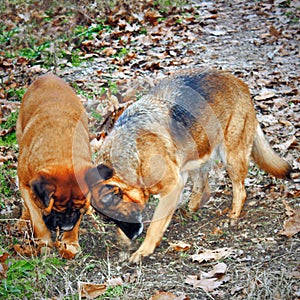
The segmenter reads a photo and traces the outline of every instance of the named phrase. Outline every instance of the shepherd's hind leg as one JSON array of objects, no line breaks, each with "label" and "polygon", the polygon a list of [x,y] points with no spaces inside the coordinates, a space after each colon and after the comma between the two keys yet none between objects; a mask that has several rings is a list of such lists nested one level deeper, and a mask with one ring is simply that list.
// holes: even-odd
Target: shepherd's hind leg
[{"label": "shepherd's hind leg", "polygon": [[233,219],[237,219],[240,215],[246,199],[246,193],[244,183],[245,179],[247,175],[249,158],[247,154],[243,151],[239,152],[240,153],[235,152],[228,155],[227,160],[227,171],[232,182],[233,195],[232,206],[231,210],[229,214],[229,218]]},{"label": "shepherd's hind leg", "polygon": [[206,172],[201,172],[201,170],[195,170],[190,172],[190,176],[193,183],[192,192],[189,202],[188,206],[190,210],[194,212],[198,210],[200,206],[207,202],[210,197],[210,189],[208,181],[208,173]]}]

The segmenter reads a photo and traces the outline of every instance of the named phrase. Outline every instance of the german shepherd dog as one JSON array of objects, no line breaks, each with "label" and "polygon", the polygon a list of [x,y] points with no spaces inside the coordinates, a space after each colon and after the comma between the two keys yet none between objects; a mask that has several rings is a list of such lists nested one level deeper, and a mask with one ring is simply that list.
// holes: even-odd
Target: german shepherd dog
[{"label": "german shepherd dog", "polygon": [[32,83],[23,97],[17,124],[17,137],[19,145],[18,170],[19,186],[24,203],[21,220],[30,220],[35,238],[37,239],[40,250],[53,247],[50,229],[63,231],[62,241],[56,243],[61,256],[69,259],[74,257],[80,248],[78,242],[78,231],[82,216],[90,205],[86,197],[89,191],[84,179],[85,172],[92,166],[87,119],[84,109],[79,99],[73,91],[64,81],[52,74],[48,74],[40,77]]},{"label": "german shepherd dog", "polygon": [[189,175],[193,183],[192,194],[188,207],[193,211],[198,209],[203,198],[209,197],[208,172],[215,159],[221,159],[225,166],[232,182],[233,192],[232,207],[228,217],[236,220],[240,215],[246,196],[244,181],[247,174],[250,155],[262,169],[278,178],[290,178],[291,166],[273,151],[266,140],[258,123],[248,87],[240,80],[227,72],[214,70],[205,71],[190,70],[181,72],[161,81],[151,92],[127,108],[117,121],[111,132],[104,141],[96,159],[97,167],[90,169],[85,176],[91,192],[91,203],[95,210],[110,217],[126,235],[130,239],[136,238],[141,232],[143,228],[141,215],[150,195],[159,195],[160,200],[155,210],[152,221],[147,231],[145,239],[140,247],[130,258],[130,262],[137,262],[143,257],[150,255],[159,244],[182,195],[183,188]]}]

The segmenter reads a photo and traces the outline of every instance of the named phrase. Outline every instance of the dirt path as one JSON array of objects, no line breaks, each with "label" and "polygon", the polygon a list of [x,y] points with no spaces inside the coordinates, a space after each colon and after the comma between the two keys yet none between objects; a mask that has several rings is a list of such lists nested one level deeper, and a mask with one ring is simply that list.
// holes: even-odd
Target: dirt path
[{"label": "dirt path", "polygon": [[[124,83],[121,89],[123,97],[131,87],[145,94],[155,80],[176,69],[192,67],[228,69],[242,79],[250,86],[259,120],[270,142],[276,150],[291,163],[297,174],[294,182],[273,179],[251,164],[246,184],[248,197],[240,222],[230,227],[226,214],[231,200],[231,185],[222,167],[217,165],[210,174],[212,197],[196,214],[190,214],[184,205],[177,211],[161,245],[156,252],[137,266],[129,265],[127,261],[128,255],[138,247],[144,235],[128,249],[120,245],[115,233],[115,226],[105,223],[98,215],[88,215],[84,217],[80,238],[82,252],[75,260],[67,262],[49,281],[47,288],[49,299],[77,299],[77,282],[101,283],[111,278],[122,278],[123,284],[118,292],[114,291],[104,299],[149,299],[157,290],[172,293],[174,297],[151,299],[191,299],[195,300],[218,299],[264,299],[291,300],[300,299],[299,278],[300,245],[299,234],[289,238],[279,234],[287,217],[286,212],[287,205],[293,208],[299,207],[299,193],[300,189],[299,130],[299,68],[300,64],[299,47],[299,5],[297,1],[198,1],[170,26],[159,27],[160,25],[148,28],[148,33],[153,39],[151,43],[144,37],[137,36],[131,42],[138,55],[133,57],[127,62],[121,59],[96,55],[94,61],[78,67],[58,69],[58,74],[71,83],[78,83],[82,91],[100,90],[104,83],[111,79]],[[191,256],[207,249],[215,250],[227,248],[228,256],[220,260],[227,266],[226,274],[217,274],[213,280],[220,283],[219,287],[205,290],[196,286],[203,272],[210,272],[218,261],[212,260],[201,262],[193,261]],[[83,102],[90,115],[92,132],[98,132],[91,113],[101,105],[101,101],[96,97]],[[174,251],[169,244],[183,242],[189,245],[187,251]],[[149,219],[155,203],[151,202],[147,211]],[[98,43],[106,43],[105,36],[98,36]],[[188,277],[195,285],[185,283]],[[112,65],[119,66],[111,73]],[[24,76],[21,70],[18,75]]]}]

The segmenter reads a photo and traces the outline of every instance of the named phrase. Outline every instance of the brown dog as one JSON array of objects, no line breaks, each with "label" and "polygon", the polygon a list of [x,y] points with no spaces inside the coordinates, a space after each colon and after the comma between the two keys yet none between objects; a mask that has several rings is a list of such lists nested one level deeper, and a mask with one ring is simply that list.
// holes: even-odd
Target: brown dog
[{"label": "brown dog", "polygon": [[18,170],[19,186],[25,206],[21,218],[30,220],[35,237],[38,241],[40,249],[53,246],[50,230],[59,230],[64,231],[61,242],[56,243],[62,257],[73,258],[79,250],[78,237],[78,230],[81,219],[90,204],[86,197],[88,189],[84,179],[85,172],[91,165],[91,154],[89,141],[88,124],[84,109],[79,99],[73,91],[64,81],[52,74],[47,74],[37,79],[28,89],[23,98],[17,123],[17,137],[19,145]]},{"label": "brown dog", "polygon": [[189,175],[194,183],[189,208],[194,211],[199,208],[202,199],[210,195],[207,177],[211,164],[219,157],[225,165],[233,185],[233,198],[232,207],[229,217],[235,219],[239,218],[246,196],[244,182],[248,169],[249,160],[251,155],[259,166],[269,173],[279,178],[290,178],[291,166],[276,154],[265,139],[257,120],[248,87],[240,80],[228,73],[220,71],[201,71],[197,70],[182,72],[168,79],[163,80],[147,95],[132,105],[121,115],[112,131],[104,141],[97,159],[98,166],[87,173],[86,180],[92,193],[91,204],[98,211],[106,215],[114,221],[130,239],[137,237],[142,230],[141,214],[150,195],[159,195],[160,199],[144,241],[138,250],[132,255],[130,261],[137,262],[141,257],[150,255],[159,244],[177,206],[180,200],[183,188]]}]

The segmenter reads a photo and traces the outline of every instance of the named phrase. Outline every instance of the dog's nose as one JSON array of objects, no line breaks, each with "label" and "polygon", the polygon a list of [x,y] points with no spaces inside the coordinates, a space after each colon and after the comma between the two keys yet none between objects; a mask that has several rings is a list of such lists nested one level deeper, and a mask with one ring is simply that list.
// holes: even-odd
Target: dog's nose
[{"label": "dog's nose", "polygon": [[142,233],[143,229],[143,223],[141,222],[137,223],[133,223],[120,221],[114,220],[117,225],[125,234],[129,239],[133,240],[135,239]]},{"label": "dog's nose", "polygon": [[73,229],[74,225],[70,224],[66,224],[62,225],[60,229],[63,231],[71,231]]}]

